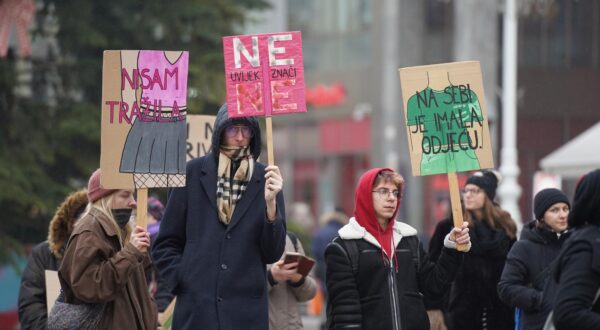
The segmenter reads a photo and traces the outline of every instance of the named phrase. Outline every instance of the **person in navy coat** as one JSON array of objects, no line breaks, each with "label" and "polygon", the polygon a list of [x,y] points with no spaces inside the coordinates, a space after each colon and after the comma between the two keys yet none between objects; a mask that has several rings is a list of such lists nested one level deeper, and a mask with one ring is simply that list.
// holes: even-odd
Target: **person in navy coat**
[{"label": "person in navy coat", "polygon": [[226,104],[218,112],[214,127],[211,152],[205,156],[187,162],[186,186],[173,189],[169,197],[164,216],[152,252],[155,263],[162,276],[167,280],[177,298],[173,319],[173,329],[268,329],[268,308],[266,282],[266,265],[279,260],[285,248],[286,231],[284,202],[282,190],[283,179],[277,166],[266,166],[257,162],[261,149],[261,136],[258,120],[254,117],[229,118]]}]

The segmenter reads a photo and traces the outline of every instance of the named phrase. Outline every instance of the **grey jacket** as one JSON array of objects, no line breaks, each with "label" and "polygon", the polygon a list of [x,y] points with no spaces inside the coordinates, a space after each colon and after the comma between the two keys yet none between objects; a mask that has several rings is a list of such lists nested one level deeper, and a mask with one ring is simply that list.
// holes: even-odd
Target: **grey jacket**
[{"label": "grey jacket", "polygon": [[[316,282],[310,274],[296,286],[289,283],[275,283],[270,273],[271,265],[267,265],[267,270],[269,271],[268,290],[269,294],[268,298],[269,302],[269,330],[290,330],[303,329],[301,318],[299,311],[299,303],[308,301],[314,297],[317,289]],[[295,252],[296,250],[288,235],[286,241],[285,251]],[[297,246],[299,254],[306,255],[300,241],[299,240]]]}]

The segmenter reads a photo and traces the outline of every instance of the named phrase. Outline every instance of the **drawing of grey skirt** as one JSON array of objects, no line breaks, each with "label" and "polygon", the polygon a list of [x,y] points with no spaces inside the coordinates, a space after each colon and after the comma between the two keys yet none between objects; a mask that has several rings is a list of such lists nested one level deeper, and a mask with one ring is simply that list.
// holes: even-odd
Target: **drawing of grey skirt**
[{"label": "drawing of grey skirt", "polygon": [[182,116],[176,117],[161,118],[159,123],[155,118],[149,117],[144,120],[137,118],[129,132],[126,140],[121,159],[120,170],[121,173],[140,173],[163,174],[185,174],[186,168],[185,152],[186,144],[186,127],[185,112],[182,112]]}]

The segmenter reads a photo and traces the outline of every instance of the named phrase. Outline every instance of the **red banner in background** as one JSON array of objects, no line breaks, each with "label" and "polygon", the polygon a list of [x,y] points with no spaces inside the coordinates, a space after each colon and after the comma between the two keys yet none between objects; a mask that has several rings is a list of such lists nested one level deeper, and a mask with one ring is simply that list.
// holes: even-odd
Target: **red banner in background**
[{"label": "red banner in background", "polygon": [[25,57],[31,55],[31,47],[28,30],[32,23],[35,16],[36,8],[33,0],[4,0],[0,2],[0,57],[7,57],[9,42],[13,24],[14,24],[20,49],[19,53],[20,57]]}]

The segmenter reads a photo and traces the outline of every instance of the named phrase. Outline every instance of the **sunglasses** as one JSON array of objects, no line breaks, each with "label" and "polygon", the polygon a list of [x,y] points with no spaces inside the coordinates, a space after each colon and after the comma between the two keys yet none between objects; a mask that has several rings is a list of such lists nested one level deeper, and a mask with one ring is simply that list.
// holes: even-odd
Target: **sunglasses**
[{"label": "sunglasses", "polygon": [[244,138],[250,138],[253,136],[253,132],[251,128],[247,126],[230,126],[225,129],[225,132],[226,136],[232,138],[236,136],[241,132]]}]

